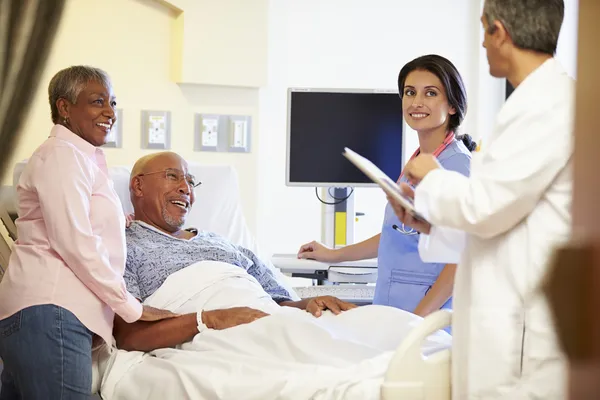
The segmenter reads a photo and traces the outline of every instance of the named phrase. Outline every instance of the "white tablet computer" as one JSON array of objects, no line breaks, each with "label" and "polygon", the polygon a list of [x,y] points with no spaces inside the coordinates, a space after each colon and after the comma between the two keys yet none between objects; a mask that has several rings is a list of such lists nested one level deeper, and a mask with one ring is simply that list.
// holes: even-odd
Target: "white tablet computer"
[{"label": "white tablet computer", "polygon": [[415,210],[413,200],[403,194],[399,186],[373,163],[369,160],[348,148],[345,148],[343,155],[351,162],[384,190],[387,194],[400,202],[407,212],[409,212],[413,217],[422,221],[428,222]]}]

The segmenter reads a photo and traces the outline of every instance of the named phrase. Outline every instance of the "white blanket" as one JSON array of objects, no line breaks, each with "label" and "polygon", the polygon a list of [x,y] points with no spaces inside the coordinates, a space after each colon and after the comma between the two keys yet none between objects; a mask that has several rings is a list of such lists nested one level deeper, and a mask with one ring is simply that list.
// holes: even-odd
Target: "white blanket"
[{"label": "white blanket", "polygon": [[[264,291],[258,282],[239,267],[219,262],[205,261],[190,266],[170,276],[157,292],[145,302],[150,305],[180,313],[244,306],[263,310],[271,315],[251,323],[220,331],[208,330],[176,349],[161,349],[148,354],[120,351],[114,355],[112,365],[105,374],[101,390],[103,398],[108,400],[151,399],[222,399],[240,400],[297,399],[378,399],[380,386],[391,356],[407,333],[422,320],[417,316],[394,308],[379,306],[364,306],[336,316],[326,311],[319,319],[302,310],[277,305]],[[430,353],[450,347],[452,338],[446,333],[441,331],[429,337],[424,344],[424,353]]]}]

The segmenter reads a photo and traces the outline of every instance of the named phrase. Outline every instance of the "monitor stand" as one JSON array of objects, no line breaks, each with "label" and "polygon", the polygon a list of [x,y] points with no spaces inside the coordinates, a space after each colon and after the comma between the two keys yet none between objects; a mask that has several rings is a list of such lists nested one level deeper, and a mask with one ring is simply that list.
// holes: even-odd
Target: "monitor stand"
[{"label": "monitor stand", "polygon": [[[322,243],[331,248],[337,248],[353,244],[354,242],[354,234],[356,217],[354,200],[355,196],[353,188],[322,188],[322,193],[321,197],[324,202],[332,204],[322,204]],[[342,201],[339,199],[347,199]]]}]

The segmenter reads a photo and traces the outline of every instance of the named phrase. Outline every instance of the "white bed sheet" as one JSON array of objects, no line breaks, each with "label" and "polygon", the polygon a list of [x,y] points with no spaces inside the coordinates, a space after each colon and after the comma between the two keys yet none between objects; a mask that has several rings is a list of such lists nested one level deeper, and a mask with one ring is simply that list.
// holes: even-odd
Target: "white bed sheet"
[{"label": "white bed sheet", "polygon": [[[151,305],[183,313],[192,311],[240,306],[249,306],[264,310],[272,315],[252,323],[221,331],[206,331],[196,336],[193,341],[175,349],[163,349],[147,354],[119,351],[113,355],[112,364],[105,375],[101,389],[103,397],[108,400],[133,399],[242,399],[247,400],[290,399],[379,399],[380,386],[393,353],[403,339],[422,320],[417,316],[394,308],[379,306],[366,306],[335,316],[328,312],[318,319],[301,310],[278,306],[264,292],[256,280],[246,274],[240,274],[240,268],[217,262],[202,262],[182,270],[168,278],[164,285],[146,302]],[[432,353],[451,346],[451,336],[441,331],[429,337],[424,344],[424,353]]]}]

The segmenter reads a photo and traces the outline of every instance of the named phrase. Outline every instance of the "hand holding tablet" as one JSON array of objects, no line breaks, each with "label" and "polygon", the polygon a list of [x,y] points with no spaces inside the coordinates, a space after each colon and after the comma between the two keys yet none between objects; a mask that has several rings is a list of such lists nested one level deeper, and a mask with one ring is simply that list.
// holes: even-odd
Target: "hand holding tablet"
[{"label": "hand holding tablet", "polygon": [[374,164],[369,160],[361,156],[357,153],[348,148],[345,147],[343,155],[366,175],[381,187],[388,196],[388,198],[392,199],[416,220],[428,224],[426,220],[419,214],[414,207],[414,203],[412,198],[404,194],[400,187],[390,178]]}]

